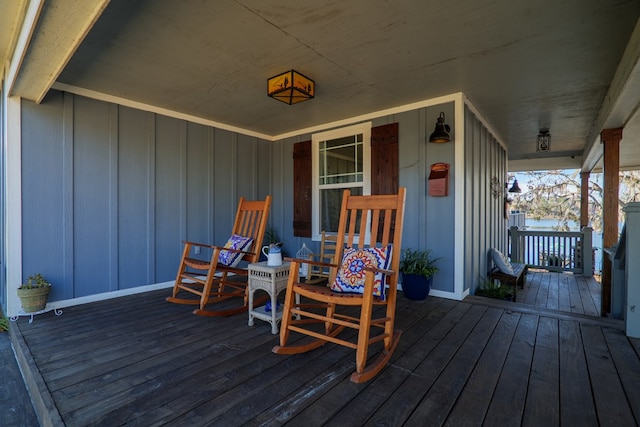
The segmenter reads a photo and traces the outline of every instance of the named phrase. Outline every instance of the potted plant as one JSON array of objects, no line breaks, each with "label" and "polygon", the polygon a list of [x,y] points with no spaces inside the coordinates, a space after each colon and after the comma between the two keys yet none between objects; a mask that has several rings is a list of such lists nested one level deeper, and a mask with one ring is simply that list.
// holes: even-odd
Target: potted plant
[{"label": "potted plant", "polygon": [[401,258],[399,267],[402,274],[402,289],[406,297],[413,300],[424,300],[429,294],[433,277],[439,270],[436,264],[440,258],[435,258],[431,257],[430,250],[425,250],[403,249],[401,253]]},{"label": "potted plant", "polygon": [[283,244],[275,228],[270,227],[265,231],[264,238],[264,243],[267,245],[262,248],[262,254],[260,257],[260,261],[266,261],[268,257],[267,255],[271,250],[272,248],[281,253],[281,257],[284,257],[285,255],[282,251]]},{"label": "potted plant", "polygon": [[29,313],[41,311],[46,307],[47,298],[51,288],[51,284],[39,273],[34,275],[30,275],[25,283],[24,283],[18,288],[17,292],[22,304],[23,309],[25,313]]}]

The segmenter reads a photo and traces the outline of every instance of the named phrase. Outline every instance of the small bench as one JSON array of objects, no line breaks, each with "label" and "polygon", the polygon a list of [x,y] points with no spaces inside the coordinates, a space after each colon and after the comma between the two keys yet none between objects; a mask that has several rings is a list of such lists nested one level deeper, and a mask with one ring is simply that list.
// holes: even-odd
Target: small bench
[{"label": "small bench", "polygon": [[522,288],[524,288],[525,278],[526,273],[527,275],[527,268],[526,264],[516,263],[511,263],[512,268],[514,273],[513,275],[505,273],[501,271],[496,267],[492,269],[489,275],[490,280],[499,280],[502,285],[509,286],[509,285],[513,286],[514,291],[513,294],[513,301],[516,302],[516,293],[518,284]]}]

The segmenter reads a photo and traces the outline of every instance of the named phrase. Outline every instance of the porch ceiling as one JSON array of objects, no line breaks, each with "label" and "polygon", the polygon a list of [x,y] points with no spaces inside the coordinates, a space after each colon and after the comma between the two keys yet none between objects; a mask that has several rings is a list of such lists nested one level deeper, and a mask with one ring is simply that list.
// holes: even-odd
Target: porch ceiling
[{"label": "porch ceiling", "polygon": [[[208,2],[193,0],[111,0],[102,10],[106,0],[48,0],[41,9],[32,40],[24,46],[22,67],[11,82],[12,93],[36,100],[52,86],[75,92],[121,98],[196,117],[268,139],[292,135],[335,122],[455,92],[464,92],[508,146],[511,170],[597,166],[600,148],[597,136],[602,127],[624,127],[621,167],[640,166],[640,116],[637,109],[640,102],[640,31],[637,27],[640,7],[638,0],[542,0],[526,3],[509,0],[478,2],[474,0],[374,2],[368,0],[296,2],[277,0],[219,0]],[[316,99],[291,106],[266,97],[266,79],[293,68],[317,81]],[[536,152],[536,137],[540,129],[549,129],[552,136],[551,151],[544,156]],[[52,18],[57,15],[79,19],[73,26]],[[51,45],[65,44],[58,54],[51,54]],[[89,12],[78,18],[79,2]],[[0,2],[2,13],[10,2]],[[426,123],[427,134],[434,124]]]}]

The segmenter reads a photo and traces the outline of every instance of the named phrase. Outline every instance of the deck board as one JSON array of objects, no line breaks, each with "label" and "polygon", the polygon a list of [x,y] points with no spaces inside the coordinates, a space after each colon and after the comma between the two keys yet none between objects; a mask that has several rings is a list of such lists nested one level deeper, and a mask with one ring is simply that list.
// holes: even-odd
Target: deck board
[{"label": "deck board", "polygon": [[575,322],[560,320],[559,325],[559,340],[560,346],[559,350],[560,376],[560,425],[567,425],[573,424],[583,426],[598,425],[594,403],[591,395],[588,368],[586,362],[581,340],[580,326]]},{"label": "deck board", "polygon": [[438,378],[408,419],[409,424],[419,425],[425,420],[431,420],[433,425],[442,425],[447,418],[457,398],[462,391],[469,376],[474,368],[493,332],[502,314],[501,310],[489,308],[475,326],[446,367],[439,372]]},{"label": "deck board", "polygon": [[600,284],[590,277],[586,277],[569,273],[550,273],[546,271],[537,269],[530,269],[527,275],[524,288],[518,288],[516,301],[529,305],[568,312],[598,316],[600,312],[601,291]]},{"label": "deck board", "polygon": [[496,369],[500,369],[500,375],[487,410],[484,421],[485,425],[496,425],[505,426],[521,424],[525,405],[526,394],[528,386],[536,334],[538,323],[538,315],[523,314],[520,319],[506,359],[502,366],[496,366]]},{"label": "deck board", "polygon": [[513,313],[502,313],[499,321],[484,349],[467,382],[448,417],[445,425],[454,427],[459,426],[481,425],[481,421],[485,418],[486,413],[508,353],[521,315]]},{"label": "deck board", "polygon": [[535,347],[532,361],[526,400],[523,425],[559,425],[559,368],[558,345],[558,320],[547,317],[540,317],[538,324]]},{"label": "deck board", "polygon": [[[27,366],[31,393],[38,393],[36,409],[54,425],[85,426],[142,425],[146,426],[185,425],[449,425],[635,425],[640,419],[640,341],[624,337],[622,322],[561,310],[563,298],[580,297],[580,286],[593,290],[588,280],[582,285],[569,274],[549,278],[549,273],[532,271],[528,276],[522,298],[515,303],[470,296],[463,302],[431,297],[424,301],[410,301],[399,294],[396,326],[404,332],[388,367],[366,384],[353,384],[348,380],[355,367],[355,351],[329,343],[304,355],[277,355],[270,351],[278,340],[266,322],[258,321],[249,328],[246,313],[224,318],[203,318],[191,314],[192,307],[164,302],[168,289],[66,308],[63,315],[41,314],[31,324],[23,317],[12,328],[14,344]],[[543,306],[524,304],[546,300]],[[590,297],[579,302],[584,309]]]},{"label": "deck board", "polygon": [[605,341],[602,329],[589,325],[583,325],[581,329],[585,354],[588,366],[591,383],[597,385],[593,391],[599,421],[601,425],[613,425],[617,426],[628,425],[637,425],[640,420],[635,420],[629,406],[625,392],[619,378],[619,374]]}]

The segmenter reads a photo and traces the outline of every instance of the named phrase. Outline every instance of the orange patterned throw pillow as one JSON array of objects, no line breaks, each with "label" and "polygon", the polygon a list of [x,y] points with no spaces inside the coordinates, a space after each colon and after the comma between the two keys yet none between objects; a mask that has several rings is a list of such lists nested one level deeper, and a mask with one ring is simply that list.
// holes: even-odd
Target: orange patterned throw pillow
[{"label": "orange patterned throw pillow", "polygon": [[[365,267],[373,267],[383,269],[388,269],[391,261],[391,244],[390,246],[379,248],[364,248],[360,249],[348,248],[344,250],[342,262],[335,279],[331,286],[331,290],[336,292],[357,293],[364,294],[365,274]],[[374,281],[374,296],[384,299],[385,295],[384,290],[383,273],[376,273]]]}]

